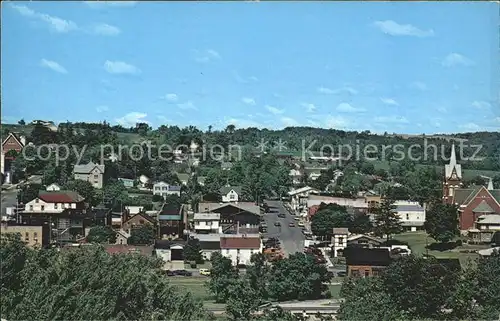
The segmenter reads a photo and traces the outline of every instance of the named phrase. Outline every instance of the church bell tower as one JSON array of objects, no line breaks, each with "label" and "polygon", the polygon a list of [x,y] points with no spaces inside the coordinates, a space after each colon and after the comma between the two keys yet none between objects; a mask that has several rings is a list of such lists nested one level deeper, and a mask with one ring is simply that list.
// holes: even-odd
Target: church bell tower
[{"label": "church bell tower", "polygon": [[443,184],[443,203],[453,204],[454,202],[455,190],[462,187],[463,183],[462,182],[462,176],[461,165],[457,163],[456,158],[455,147],[454,143],[452,146],[449,164],[445,165],[445,172]]}]

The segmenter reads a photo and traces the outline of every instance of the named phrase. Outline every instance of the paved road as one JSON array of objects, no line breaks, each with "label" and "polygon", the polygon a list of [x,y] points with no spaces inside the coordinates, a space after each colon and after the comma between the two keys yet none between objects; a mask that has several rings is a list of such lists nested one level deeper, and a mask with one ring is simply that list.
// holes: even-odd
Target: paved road
[{"label": "paved road", "polygon": [[16,187],[8,190],[2,190],[1,193],[1,213],[2,215],[6,213],[6,208],[12,206],[16,206],[17,202],[17,191]]},{"label": "paved road", "polygon": [[[293,215],[290,214],[283,206],[282,202],[268,200],[267,203],[271,209],[278,209],[280,213],[286,213],[286,218],[278,218],[277,213],[273,213],[265,214],[265,219],[268,226],[268,232],[265,236],[266,238],[275,237],[281,241],[282,247],[286,255],[292,254],[298,252],[303,252],[305,238],[300,227],[289,227],[289,223],[293,222],[297,225]],[[278,220],[281,224],[281,227],[273,226]]]}]

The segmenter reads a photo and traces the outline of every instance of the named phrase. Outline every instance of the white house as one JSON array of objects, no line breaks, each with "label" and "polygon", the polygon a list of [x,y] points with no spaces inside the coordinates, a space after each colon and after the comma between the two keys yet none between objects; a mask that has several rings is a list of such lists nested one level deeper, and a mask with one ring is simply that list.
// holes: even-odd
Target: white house
[{"label": "white house", "polygon": [[500,231],[500,214],[486,214],[478,217],[476,222],[475,223],[478,230],[496,230]]},{"label": "white house", "polygon": [[131,235],[127,232],[122,229],[121,229],[117,231],[116,232],[116,240],[115,244],[128,244],[128,239]]},{"label": "white house", "polygon": [[142,188],[145,188],[149,182],[149,178],[145,175],[140,175],[139,179],[139,183]]},{"label": "white house", "polygon": [[253,254],[257,253],[261,253],[263,248],[262,243],[260,237],[250,237],[246,236],[238,237],[231,236],[227,237],[222,237],[220,240],[220,244],[221,254],[226,257],[230,259],[233,265],[251,265],[250,259]]},{"label": "white house", "polygon": [[311,187],[307,186],[301,188],[293,190],[288,193],[291,198],[291,205],[292,209],[296,211],[300,209],[301,206],[307,205],[307,198],[311,193],[315,193],[319,192],[319,191]]},{"label": "white house", "polygon": [[84,198],[77,193],[71,191],[67,191],[63,193],[59,192],[43,192],[43,191],[39,193],[38,197],[26,203],[24,212],[27,213],[31,212],[34,213],[61,213],[67,209],[76,209],[83,206]]},{"label": "white house", "polygon": [[348,236],[349,232],[347,228],[333,228],[332,239],[332,252],[334,257],[338,257],[339,256],[338,252],[341,251],[347,247]]},{"label": "white house", "polygon": [[180,186],[176,186],[170,185],[162,181],[158,182],[153,185],[153,195],[159,195],[163,197],[165,199],[167,195],[175,195],[180,196],[181,187]]},{"label": "white house", "polygon": [[228,185],[223,187],[219,190],[222,196],[222,202],[238,202],[239,200],[239,196],[241,193],[241,187],[237,186],[233,187]]},{"label": "white house", "polygon": [[401,221],[403,227],[407,230],[411,231],[415,231],[423,229],[425,221],[426,215],[426,209],[417,202],[413,201],[397,201],[393,204],[396,206],[395,212],[396,211]]},{"label": "white house", "polygon": [[195,213],[193,218],[194,224],[194,229],[196,233],[222,233],[222,228],[220,225],[220,213]]},{"label": "white house", "polygon": [[51,184],[46,187],[46,191],[60,191],[61,189],[61,187],[55,183],[53,183]]}]

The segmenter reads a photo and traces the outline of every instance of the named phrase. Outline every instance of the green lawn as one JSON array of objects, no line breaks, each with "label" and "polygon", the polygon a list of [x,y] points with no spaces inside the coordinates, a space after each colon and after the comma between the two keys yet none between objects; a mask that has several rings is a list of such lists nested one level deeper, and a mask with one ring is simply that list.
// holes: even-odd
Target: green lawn
[{"label": "green lawn", "polygon": [[[208,291],[205,283],[210,279],[207,277],[169,277],[170,283],[182,291],[190,292],[194,298],[204,301],[204,305],[217,306],[220,304],[215,304],[212,297]],[[332,298],[338,299],[340,293],[341,285],[328,285],[329,289],[332,295]],[[344,279],[339,278],[335,278],[332,282],[340,282]]]},{"label": "green lawn", "polygon": [[468,263],[475,260],[479,256],[475,253],[463,253],[460,251],[467,250],[477,250],[486,248],[489,246],[479,245],[469,245],[465,244],[456,248],[451,250],[441,251],[426,249],[426,245],[431,245],[429,244],[435,243],[435,240],[424,232],[410,232],[397,235],[394,238],[400,241],[403,241],[408,243],[413,253],[418,255],[427,254],[432,255],[438,258],[459,258],[461,263],[463,267]]}]

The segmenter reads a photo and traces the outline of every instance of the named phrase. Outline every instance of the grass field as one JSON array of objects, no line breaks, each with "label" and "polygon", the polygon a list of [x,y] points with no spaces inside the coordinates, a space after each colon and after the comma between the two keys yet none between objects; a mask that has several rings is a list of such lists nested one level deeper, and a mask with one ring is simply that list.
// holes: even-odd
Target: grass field
[{"label": "grass field", "polygon": [[424,232],[411,232],[407,233],[403,233],[395,236],[394,238],[400,241],[407,242],[409,245],[413,253],[418,255],[427,254],[435,256],[437,258],[458,258],[464,268],[468,263],[473,263],[474,260],[479,257],[477,253],[464,253],[460,251],[467,250],[477,250],[481,249],[488,248],[488,246],[482,245],[469,245],[465,244],[454,249],[450,250],[440,251],[427,249],[426,246],[436,242],[435,240],[429,236]]},{"label": "grass field", "polygon": [[[189,292],[193,295],[194,298],[205,302],[205,304],[212,305],[217,305],[214,301],[205,284],[209,279],[208,277],[170,277],[169,279],[172,285],[173,285],[182,291]],[[329,285],[329,289],[332,295],[332,298],[339,298],[340,290],[342,285]],[[343,279],[336,278],[331,282],[341,282]]]}]

